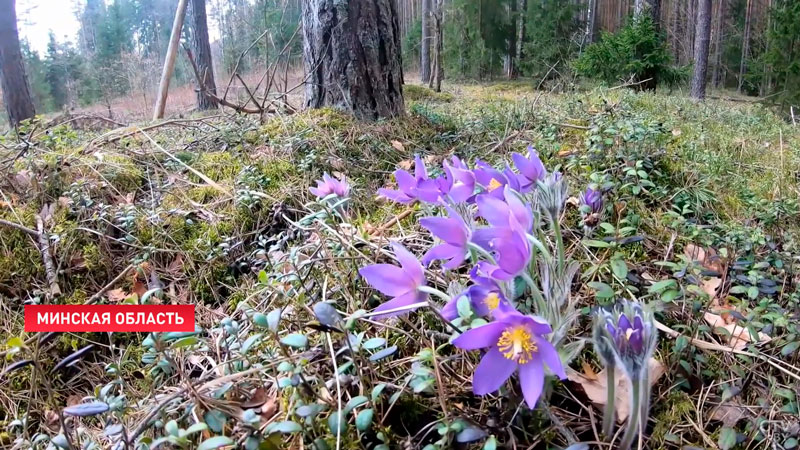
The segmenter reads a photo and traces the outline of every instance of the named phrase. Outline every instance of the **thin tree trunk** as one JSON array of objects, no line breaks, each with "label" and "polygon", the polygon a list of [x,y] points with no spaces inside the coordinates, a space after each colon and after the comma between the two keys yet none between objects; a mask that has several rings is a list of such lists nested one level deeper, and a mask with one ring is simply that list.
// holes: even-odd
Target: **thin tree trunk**
[{"label": "thin tree trunk", "polygon": [[441,92],[441,84],[444,73],[442,63],[443,36],[442,21],[443,8],[442,7],[442,0],[431,0],[434,2],[433,7],[432,14],[434,34],[434,43],[431,76],[429,83],[429,87],[433,89],[437,92]]},{"label": "thin tree trunk", "polygon": [[747,68],[747,59],[749,55],[750,36],[751,28],[752,4],[752,0],[747,0],[745,16],[745,26],[743,34],[742,49],[738,80],[737,93],[741,93],[743,88],[745,75]]},{"label": "thin tree trunk", "polygon": [[422,0],[422,10],[421,25],[422,31],[420,55],[420,63],[421,81],[427,84],[430,80],[430,73],[431,61],[430,57],[431,45],[431,23],[430,25],[431,4],[432,0]]},{"label": "thin tree trunk", "polygon": [[18,33],[14,0],[0,0],[0,76],[4,101],[10,126],[15,126],[24,120],[34,117],[35,113],[34,106],[30,93],[23,63]]},{"label": "thin tree trunk", "polygon": [[585,37],[586,44],[590,44],[594,41],[596,18],[597,0],[587,0],[587,19]]},{"label": "thin tree trunk", "polygon": [[[765,61],[763,74],[759,88],[759,95],[762,97],[766,96],[771,90],[771,66]],[[771,19],[772,0],[767,0],[766,8],[767,22],[765,30],[763,32],[765,46],[763,50],[764,54],[768,54],[770,50],[770,45],[771,41],[770,34],[770,29],[772,24]]]},{"label": "thin tree trunk", "polygon": [[304,64],[307,75],[305,106],[312,108],[331,107],[351,113],[361,120],[371,120],[400,116],[404,114],[402,87],[403,80],[398,12],[396,0],[306,0],[303,5],[303,48]]},{"label": "thin tree trunk", "polygon": [[165,109],[170,80],[173,73],[182,28],[188,0],[179,0],[174,20],[169,44],[159,85],[159,89],[153,116],[153,120],[157,120],[163,117]]},{"label": "thin tree trunk", "polygon": [[691,97],[702,101],[705,97],[705,93],[710,39],[711,6],[711,0],[699,0],[696,23],[696,33],[694,53],[694,70],[691,87]]},{"label": "thin tree trunk", "polygon": [[510,0],[510,20],[512,32],[508,41],[508,49],[506,73],[506,77],[513,80],[517,75],[517,28],[518,24],[517,11],[517,0]]},{"label": "thin tree trunk", "polygon": [[521,0],[520,17],[521,24],[520,25],[518,44],[518,58],[521,62],[524,57],[524,48],[526,36],[527,9],[528,0]]},{"label": "thin tree trunk", "polygon": [[211,51],[208,33],[207,21],[205,0],[192,0],[192,8],[193,30],[192,34],[195,53],[195,59],[202,81],[197,93],[197,99],[198,109],[203,110],[213,109],[217,107],[216,101],[208,93],[216,97],[216,87],[214,75]]},{"label": "thin tree trunk", "polygon": [[719,0],[717,3],[716,16],[712,38],[714,45],[713,67],[712,76],[712,82],[715,88],[720,86],[721,78],[720,73],[722,69],[722,56],[721,47],[722,49],[725,9],[726,0]]}]

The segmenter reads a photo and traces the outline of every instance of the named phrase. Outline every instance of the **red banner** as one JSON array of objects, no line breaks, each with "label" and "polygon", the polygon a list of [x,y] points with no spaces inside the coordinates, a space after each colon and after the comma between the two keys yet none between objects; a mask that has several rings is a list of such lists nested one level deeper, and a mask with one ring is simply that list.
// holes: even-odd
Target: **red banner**
[{"label": "red banner", "polygon": [[25,305],[24,310],[25,332],[190,332],[195,330],[194,305]]}]

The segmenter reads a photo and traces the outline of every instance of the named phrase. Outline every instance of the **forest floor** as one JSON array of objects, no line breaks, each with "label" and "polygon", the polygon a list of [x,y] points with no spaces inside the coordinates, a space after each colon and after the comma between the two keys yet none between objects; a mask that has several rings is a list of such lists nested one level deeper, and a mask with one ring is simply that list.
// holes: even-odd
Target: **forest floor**
[{"label": "forest floor", "polygon": [[[570,341],[590,339],[590,307],[635,297],[655,310],[661,331],[654,364],[651,409],[643,440],[645,448],[797,448],[800,431],[797,396],[800,392],[800,279],[795,264],[800,262],[800,131],[759,104],[710,99],[702,104],[672,93],[639,93],[624,89],[602,89],[560,94],[540,92],[524,82],[447,85],[442,93],[406,85],[407,117],[365,125],[332,110],[315,110],[271,118],[261,125],[255,116],[190,116],[161,128],[80,129],[76,122],[24,130],[23,138],[0,136],[0,344],[4,345],[0,379],[0,447],[26,448],[31,442],[108,447],[122,439],[148,446],[157,438],[190,449],[203,440],[208,450],[235,441],[249,449],[267,435],[263,448],[335,448],[338,390],[350,425],[341,424],[344,448],[415,448],[444,441],[437,448],[503,445],[519,448],[567,446],[571,438],[598,444],[604,379],[590,342],[571,364],[569,380],[555,384],[547,410],[522,407],[513,382],[502,395],[476,397],[470,388],[475,355],[446,345],[451,331],[424,313],[381,322],[361,316],[384,300],[358,277],[357,269],[376,261],[394,239],[420,256],[432,243],[417,221],[432,211],[421,205],[404,206],[377,199],[376,189],[393,184],[392,170],[412,167],[414,153],[422,156],[430,169],[454,153],[467,161],[481,159],[502,167],[533,143],[548,169],[561,171],[568,179],[572,200],[591,182],[604,188],[608,207],[593,238],[583,237],[576,207],[566,207],[564,238],[568,256],[581,264],[571,292],[583,309]],[[23,303],[145,302],[196,304],[198,332],[149,336],[127,333],[61,334],[42,339],[23,332]],[[325,172],[346,177],[354,185],[345,220],[316,201],[307,189]],[[344,326],[351,338],[317,323],[311,305],[330,299],[342,315],[356,317]],[[90,397],[111,405],[110,414],[83,418],[60,415],[61,411]],[[468,274],[457,271],[431,282],[446,291],[448,281],[464,281]],[[47,237],[48,259],[39,238],[39,222]],[[72,432],[63,436],[62,421]]]}]

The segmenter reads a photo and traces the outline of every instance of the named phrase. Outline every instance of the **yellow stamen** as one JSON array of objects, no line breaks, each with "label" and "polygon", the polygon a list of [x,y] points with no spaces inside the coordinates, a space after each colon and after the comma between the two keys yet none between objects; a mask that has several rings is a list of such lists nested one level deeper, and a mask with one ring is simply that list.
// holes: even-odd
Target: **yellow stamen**
[{"label": "yellow stamen", "polygon": [[502,187],[502,184],[497,180],[493,178],[492,178],[488,186],[488,191],[490,191],[490,192],[495,190],[498,188]]},{"label": "yellow stamen", "polygon": [[508,359],[516,360],[520,364],[524,364],[528,362],[532,359],[534,353],[538,351],[538,347],[533,340],[530,332],[524,327],[518,326],[513,328],[507,329],[503,332],[498,340],[497,345],[500,352]]},{"label": "yellow stamen", "polygon": [[634,331],[632,328],[628,328],[625,333],[625,336],[627,340],[630,340],[631,335],[635,332]]},{"label": "yellow stamen", "polygon": [[497,293],[491,292],[493,293],[490,293],[485,297],[484,302],[486,304],[490,311],[492,311],[498,308],[500,301],[500,299]]}]

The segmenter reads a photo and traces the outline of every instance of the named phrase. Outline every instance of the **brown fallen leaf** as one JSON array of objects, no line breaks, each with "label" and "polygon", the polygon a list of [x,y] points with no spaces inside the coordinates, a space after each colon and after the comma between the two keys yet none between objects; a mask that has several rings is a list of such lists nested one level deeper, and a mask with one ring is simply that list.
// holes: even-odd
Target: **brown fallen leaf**
[{"label": "brown fallen leaf", "polygon": [[[589,399],[596,405],[602,409],[606,404],[608,392],[607,387],[607,368],[596,374],[595,381],[576,371],[569,369],[567,373],[569,380],[579,384],[584,390]],[[630,414],[630,401],[629,397],[630,387],[630,381],[620,367],[615,367],[615,410],[618,422],[624,422]],[[652,387],[664,373],[666,369],[663,364],[654,358],[651,358],[648,363],[649,377],[649,382]]]},{"label": "brown fallen leaf", "polygon": [[181,274],[183,270],[183,255],[180,253],[178,253],[174,260],[169,264],[166,270],[171,275],[176,276]]},{"label": "brown fallen leaf", "polygon": [[[752,342],[752,337],[748,329],[737,324],[735,320],[731,317],[729,323],[720,315],[711,312],[707,312],[703,315],[705,320],[714,330],[718,334],[728,337],[728,345],[737,350],[742,350],[748,343]],[[771,337],[762,332],[758,332],[758,342],[767,342],[771,341]]]},{"label": "brown fallen leaf", "polygon": [[113,289],[106,292],[106,296],[111,303],[120,303],[126,299],[130,295],[122,289]]},{"label": "brown fallen leaf", "polygon": [[262,387],[258,387],[249,398],[241,403],[241,407],[245,409],[249,409],[261,406],[267,402],[268,398],[267,391]]},{"label": "brown fallen leaf", "polygon": [[694,261],[699,261],[704,268],[720,273],[724,273],[724,265],[716,250],[712,248],[704,248],[694,244],[690,243],[684,247],[684,255]]},{"label": "brown fallen leaf", "polygon": [[720,421],[725,427],[734,427],[740,420],[751,417],[751,413],[745,406],[740,403],[738,399],[735,398],[721,404],[712,411],[711,420]]},{"label": "brown fallen leaf", "polygon": [[400,142],[396,140],[392,140],[391,143],[392,147],[399,151],[404,152],[405,150],[404,145]]},{"label": "brown fallen leaf", "polygon": [[717,277],[713,277],[703,281],[701,287],[704,292],[709,295],[712,300],[712,308],[714,304],[719,305],[717,296],[717,292],[722,282],[721,278]]},{"label": "brown fallen leaf", "polygon": [[676,137],[680,136],[682,134],[682,130],[676,128],[672,130],[672,135]]},{"label": "brown fallen leaf", "polygon": [[397,164],[399,166],[398,167],[404,170],[411,170],[414,164],[414,160],[410,159],[405,160],[401,161]]},{"label": "brown fallen leaf", "polygon": [[598,379],[597,378],[597,374],[589,363],[585,361],[582,362],[583,375],[587,378],[593,381]]}]

